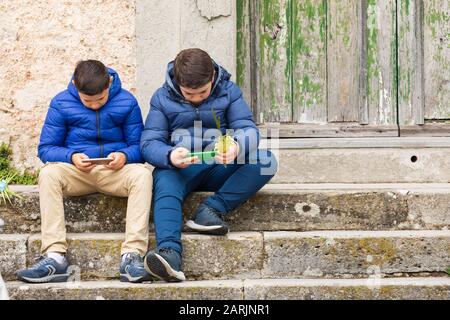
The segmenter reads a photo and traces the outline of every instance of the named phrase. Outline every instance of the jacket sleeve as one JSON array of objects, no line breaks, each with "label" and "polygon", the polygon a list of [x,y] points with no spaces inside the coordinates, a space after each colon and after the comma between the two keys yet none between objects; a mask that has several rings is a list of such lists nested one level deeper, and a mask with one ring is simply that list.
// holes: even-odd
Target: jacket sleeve
[{"label": "jacket sleeve", "polygon": [[142,155],[145,161],[158,168],[171,169],[175,169],[175,167],[170,164],[169,155],[173,148],[169,140],[169,125],[167,117],[161,110],[159,104],[159,100],[156,96],[157,92],[152,99],[150,105],[150,111],[147,117],[143,133],[142,134],[140,146]]},{"label": "jacket sleeve", "polygon": [[124,137],[127,144],[127,147],[117,151],[126,154],[128,164],[135,163],[142,163],[142,158],[139,145],[140,145],[140,140],[143,129],[143,123],[141,111],[139,106],[136,100],[135,101],[132,110],[129,114],[123,126]]},{"label": "jacket sleeve", "polygon": [[231,103],[227,111],[227,116],[228,128],[233,129],[234,133],[233,137],[239,145],[240,152],[238,157],[247,157],[251,154],[254,154],[258,148],[260,139],[259,130],[256,125],[249,107],[243,97],[241,89],[233,83],[231,89],[230,97]]},{"label": "jacket sleeve", "polygon": [[40,141],[38,148],[38,156],[43,163],[52,162],[61,162],[72,163],[72,155],[77,152],[76,150],[64,147],[67,133],[66,122],[62,113],[58,108],[58,102],[54,99],[50,102],[50,106],[41,132]]}]

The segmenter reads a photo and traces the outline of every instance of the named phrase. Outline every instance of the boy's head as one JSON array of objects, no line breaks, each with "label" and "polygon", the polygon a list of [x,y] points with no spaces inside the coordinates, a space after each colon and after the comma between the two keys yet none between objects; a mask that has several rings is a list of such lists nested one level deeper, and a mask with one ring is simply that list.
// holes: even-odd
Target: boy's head
[{"label": "boy's head", "polygon": [[95,60],[87,60],[85,61],[81,61],[77,64],[74,75],[73,83],[78,91],[82,103],[88,108],[94,110],[98,110],[107,102],[109,95],[109,87],[112,82],[112,78],[109,74],[108,70],[102,62]]},{"label": "boy's head", "polygon": [[187,49],[180,52],[177,56],[174,62],[174,76],[177,83],[180,87],[181,92],[185,99],[195,105],[201,104],[205,99],[209,97],[212,88],[215,71],[214,65],[212,60],[208,53],[200,49],[195,48],[191,49]]}]

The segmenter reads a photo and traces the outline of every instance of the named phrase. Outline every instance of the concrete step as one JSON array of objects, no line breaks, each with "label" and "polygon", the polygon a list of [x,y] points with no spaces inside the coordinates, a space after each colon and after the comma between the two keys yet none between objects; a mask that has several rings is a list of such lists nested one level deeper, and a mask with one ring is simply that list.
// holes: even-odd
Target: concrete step
[{"label": "concrete step", "polygon": [[450,138],[391,138],[387,138],[355,138],[337,139],[333,138],[321,139],[290,139],[266,140],[261,143],[261,148],[269,148],[276,154],[279,161],[279,170],[271,183],[431,183],[450,183]]},{"label": "concrete step", "polygon": [[[389,276],[401,276],[402,274],[423,275],[445,274],[445,269],[450,266],[450,231],[446,230],[440,231],[332,231],[298,232],[233,232],[224,237],[218,237],[193,234],[183,234],[184,253],[183,253],[184,271],[188,280],[236,279],[259,278],[329,278],[368,277],[372,275]],[[69,249],[68,257],[75,271],[75,276],[84,279],[112,279],[118,277],[118,266],[120,258],[120,249],[124,234],[68,234]],[[8,280],[15,279],[14,270],[33,264],[33,256],[40,249],[40,235],[33,235],[29,237],[22,235],[0,235],[0,263],[2,275]],[[156,244],[152,235],[150,243],[151,249]]]},{"label": "concrete step", "polygon": [[[445,229],[450,227],[450,184],[444,184],[276,184],[268,185],[254,197],[230,214],[228,218],[232,231],[269,231],[288,230],[301,231],[324,230],[391,230],[414,229]],[[66,219],[68,232],[124,232],[127,199],[96,194],[82,197],[65,198]],[[40,232],[39,196],[37,186],[15,186],[11,188],[23,196],[23,200],[15,199],[13,205],[1,206],[0,217],[6,222],[2,232],[10,234]],[[195,192],[187,200],[184,207],[185,220],[191,217],[199,203],[211,193]],[[153,223],[149,227],[153,232]]]},{"label": "concrete step", "polygon": [[101,300],[107,299],[122,300],[278,300],[324,299],[342,300],[363,299],[399,299],[446,300],[450,299],[450,277],[444,278],[409,278],[387,279],[265,279],[243,280],[190,281],[170,284],[159,282],[135,285],[111,281],[78,282],[58,284],[29,285],[17,282],[7,283],[10,298],[16,300],[36,299],[45,300],[68,300],[72,299]]}]

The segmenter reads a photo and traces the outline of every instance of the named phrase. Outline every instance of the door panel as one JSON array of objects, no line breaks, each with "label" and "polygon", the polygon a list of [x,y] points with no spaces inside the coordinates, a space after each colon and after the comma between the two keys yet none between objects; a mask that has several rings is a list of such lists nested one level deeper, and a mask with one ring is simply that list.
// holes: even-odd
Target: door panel
[{"label": "door panel", "polygon": [[290,58],[291,43],[289,35],[289,28],[288,19],[290,19],[290,0],[266,0],[264,1],[256,1],[257,19],[259,21],[257,39],[257,54],[256,58],[258,62],[257,79],[257,87],[258,115],[260,121],[269,122],[292,122],[292,100],[291,96],[292,90],[292,76]]},{"label": "door panel", "polygon": [[425,120],[442,119],[450,119],[450,4],[448,0],[426,0],[424,3],[424,76],[425,86],[424,90],[425,94]]},{"label": "door panel", "polygon": [[293,74],[293,122],[304,123],[327,123],[327,15],[327,0],[313,0],[309,1],[292,1],[292,52],[291,54]]},{"label": "door panel", "polygon": [[358,4],[359,0],[330,0],[328,14],[328,117],[328,122],[359,122],[358,80],[359,76],[358,61],[359,60],[358,53]]},{"label": "door panel", "polygon": [[396,0],[368,0],[364,9],[366,13],[365,31],[367,44],[366,47],[367,52],[365,62],[367,73],[367,84],[368,124],[375,125],[391,125],[397,123],[397,83],[396,79],[397,69],[396,16]]},{"label": "door panel", "polygon": [[424,112],[423,73],[422,65],[423,63],[423,48],[421,39],[423,38],[422,31],[422,18],[420,6],[421,1],[417,0],[398,0],[397,9],[398,33],[398,80],[399,93],[398,97],[399,121],[400,125],[424,124]]}]

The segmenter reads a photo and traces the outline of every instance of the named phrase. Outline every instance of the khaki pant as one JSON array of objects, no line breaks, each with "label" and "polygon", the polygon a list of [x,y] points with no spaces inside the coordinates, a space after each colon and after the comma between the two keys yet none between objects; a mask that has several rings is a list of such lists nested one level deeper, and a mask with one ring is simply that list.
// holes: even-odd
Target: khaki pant
[{"label": "khaki pant", "polygon": [[121,254],[134,252],[144,256],[148,248],[149,228],[149,220],[152,191],[152,173],[153,167],[147,164],[132,164],[126,165],[120,170],[114,171],[101,166],[94,167],[90,173],[85,173],[79,170],[73,165],[66,163],[49,163],[44,166],[39,175],[39,186],[42,238],[41,253],[54,252],[66,253],[67,249],[66,232],[63,202],[63,196],[80,196],[98,192],[114,196],[128,197],[125,240],[121,249]]}]

